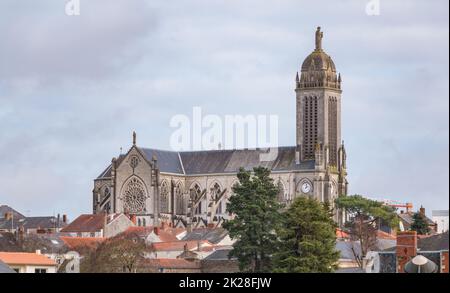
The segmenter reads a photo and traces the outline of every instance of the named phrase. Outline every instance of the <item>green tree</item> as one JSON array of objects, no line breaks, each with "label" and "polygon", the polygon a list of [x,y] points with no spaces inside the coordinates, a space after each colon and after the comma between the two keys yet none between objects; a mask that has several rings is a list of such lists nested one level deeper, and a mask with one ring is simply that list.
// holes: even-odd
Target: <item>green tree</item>
[{"label": "green tree", "polygon": [[428,224],[425,218],[425,217],[426,216],[419,212],[413,214],[413,222],[410,227],[410,230],[417,231],[417,234],[425,235],[429,233],[430,231],[429,225]]},{"label": "green tree", "polygon": [[362,261],[369,250],[375,247],[377,240],[377,226],[380,221],[389,226],[394,227],[398,226],[398,218],[395,212],[395,209],[380,202],[368,199],[360,195],[338,197],[335,201],[336,207],[345,210],[350,219],[350,220],[345,223],[345,227],[350,236],[351,240],[354,244],[359,241],[359,245],[353,245],[353,254],[360,267],[362,267]]},{"label": "green tree", "polygon": [[318,272],[322,273],[334,271],[337,267],[337,262],[339,258],[339,252],[335,250],[336,236],[336,224],[330,216],[330,210],[326,204],[318,202],[317,200],[305,197],[297,197],[284,214],[282,227],[278,232],[281,242],[280,248],[274,257],[274,272],[291,273],[301,273]]},{"label": "green tree", "polygon": [[139,263],[144,260],[144,253],[151,250],[145,246],[145,241],[139,237],[136,233],[130,233],[124,232],[111,238],[105,240],[87,255],[83,259],[80,265],[80,271],[83,273],[131,273],[137,271]]},{"label": "green tree", "polygon": [[271,256],[277,250],[278,244],[278,239],[276,232],[280,225],[280,210],[282,207],[277,200],[277,195],[279,191],[279,187],[275,185],[272,178],[270,178],[270,170],[262,167],[255,167],[252,173],[241,168],[237,176],[239,181],[232,189],[234,194],[230,198],[227,207],[227,212],[234,214],[234,218],[224,223],[223,227],[228,230],[231,238],[236,240],[233,249],[230,253],[230,257],[237,257],[241,271],[258,272],[267,272],[271,270]]}]

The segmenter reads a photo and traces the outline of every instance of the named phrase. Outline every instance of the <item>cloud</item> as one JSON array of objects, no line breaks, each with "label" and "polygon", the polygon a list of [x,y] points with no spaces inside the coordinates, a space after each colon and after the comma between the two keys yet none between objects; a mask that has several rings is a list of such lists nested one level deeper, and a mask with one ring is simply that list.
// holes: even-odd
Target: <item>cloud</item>
[{"label": "cloud", "polygon": [[430,210],[448,206],[448,8],[448,1],[443,1],[381,1],[381,15],[369,17],[365,13],[365,1],[342,0],[338,1],[258,0],[120,1],[81,0],[81,15],[69,17],[64,14],[64,1],[7,1],[0,2],[0,137],[0,153],[5,154],[0,161],[0,201],[37,214],[50,214],[55,210],[73,215],[90,212],[92,181],[119,151],[130,147],[132,130],[137,130],[139,145],[169,149],[170,119],[175,114],[191,114],[193,106],[201,105],[206,114],[279,114],[280,145],[293,145],[295,140],[295,104],[294,79],[302,61],[313,50],[315,26],[321,25],[325,33],[324,48],[331,55],[343,77],[343,136],[347,146],[350,192],[422,204]]}]

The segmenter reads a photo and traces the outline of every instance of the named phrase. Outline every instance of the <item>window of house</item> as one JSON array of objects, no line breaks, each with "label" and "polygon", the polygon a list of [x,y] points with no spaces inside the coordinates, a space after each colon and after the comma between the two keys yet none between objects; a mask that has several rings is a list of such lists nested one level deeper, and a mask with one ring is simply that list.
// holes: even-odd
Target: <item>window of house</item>
[{"label": "window of house", "polygon": [[47,273],[47,269],[40,268],[36,268],[35,271],[35,273]]}]

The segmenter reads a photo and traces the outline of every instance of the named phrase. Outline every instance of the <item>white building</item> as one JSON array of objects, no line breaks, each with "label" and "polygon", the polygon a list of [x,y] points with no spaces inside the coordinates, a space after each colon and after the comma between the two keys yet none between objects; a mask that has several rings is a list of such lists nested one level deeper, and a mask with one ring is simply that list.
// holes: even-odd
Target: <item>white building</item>
[{"label": "white building", "polygon": [[43,255],[38,251],[35,253],[11,252],[0,252],[0,260],[6,264],[12,269],[18,273],[57,273],[57,265],[55,261]]},{"label": "white building", "polygon": [[437,231],[438,233],[442,233],[448,231],[449,231],[449,210],[433,210],[432,213],[432,219],[437,225]]}]

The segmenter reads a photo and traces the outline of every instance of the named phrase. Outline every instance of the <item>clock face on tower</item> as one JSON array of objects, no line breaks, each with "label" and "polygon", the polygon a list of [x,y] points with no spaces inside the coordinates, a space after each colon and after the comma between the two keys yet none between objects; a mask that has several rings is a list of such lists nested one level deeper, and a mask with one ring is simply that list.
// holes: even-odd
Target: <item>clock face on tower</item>
[{"label": "clock face on tower", "polygon": [[301,189],[303,193],[309,193],[311,190],[311,185],[307,182],[306,182],[302,184]]}]

